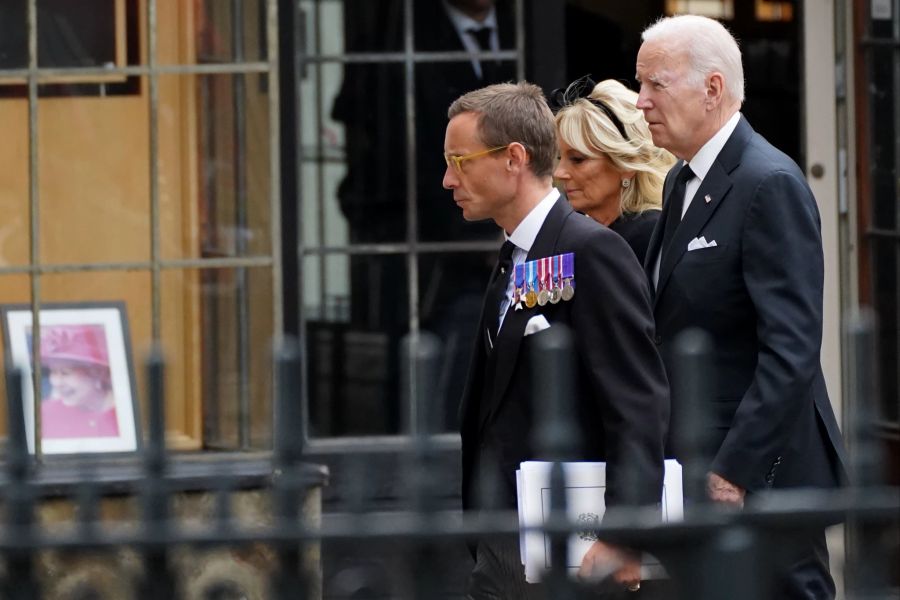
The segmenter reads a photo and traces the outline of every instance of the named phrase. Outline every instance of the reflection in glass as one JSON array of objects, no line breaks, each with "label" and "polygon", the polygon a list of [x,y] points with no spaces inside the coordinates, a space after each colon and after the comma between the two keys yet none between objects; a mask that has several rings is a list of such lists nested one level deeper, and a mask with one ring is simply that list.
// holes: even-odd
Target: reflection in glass
[{"label": "reflection in glass", "polygon": [[302,228],[304,245],[308,247],[328,246],[326,247],[344,246],[350,243],[350,232],[347,220],[337,200],[339,185],[346,172],[342,159],[336,159],[326,156],[322,162],[307,161],[301,166],[302,198],[302,212],[300,223]]},{"label": "reflection in glass", "polygon": [[302,212],[301,217],[304,244],[308,246],[328,246],[345,245],[349,242],[347,217],[338,199],[340,187],[346,175],[346,152],[343,124],[332,117],[332,108],[341,89],[344,65],[329,63],[319,63],[306,66],[307,76],[301,81],[299,106],[300,118],[304,125],[301,129],[300,195]]},{"label": "reflection in glass", "polygon": [[[404,0],[343,0],[343,31],[346,52],[360,53],[365,52],[403,52]],[[336,17],[335,12],[327,10],[332,2],[314,2],[304,1],[300,5],[311,14],[319,16],[320,20],[317,24],[320,29],[327,30],[332,26],[330,19]],[[438,3],[431,0],[427,3]]]},{"label": "reflection in glass", "polygon": [[[415,171],[417,178],[418,238],[425,241],[470,241],[491,239],[496,230],[492,223],[465,223],[449,192],[441,187],[446,165],[442,156],[448,109],[455,99],[467,92],[491,84],[516,79],[516,62],[474,58],[458,62],[419,63],[416,67],[416,156]],[[465,51],[495,51],[515,48],[515,32],[512,2],[499,1],[493,8],[492,16],[485,21],[486,25],[467,27],[462,33],[455,27],[444,2],[420,2],[416,4],[414,36],[417,50],[430,52]],[[457,17],[480,18],[484,7],[490,8],[491,2],[457,2]]]},{"label": "reflection in glass", "polygon": [[[315,247],[406,242],[411,235],[423,241],[499,243],[499,230],[492,222],[466,223],[442,182],[446,167],[442,153],[449,105],[464,92],[516,77],[515,62],[471,58],[473,52],[510,50],[516,48],[513,1],[453,2],[460,14],[479,19],[488,15],[489,30],[476,32],[456,28],[445,3],[417,0],[414,4],[413,41],[416,52],[470,52],[468,56],[453,61],[415,62],[415,106],[405,106],[406,74],[403,62],[349,62],[336,69],[333,65],[310,62],[302,66],[301,95],[302,174],[301,225],[307,255],[304,260],[302,289],[309,365],[309,405],[313,436],[358,435],[393,433],[402,430],[401,406],[399,345],[411,322],[406,255],[316,255]],[[480,252],[418,255],[420,304],[417,308],[422,329],[439,335],[443,348],[439,401],[442,430],[456,429],[455,414],[486,282],[495,257]],[[345,0],[341,2],[300,2],[308,21],[304,39],[309,54],[376,54],[404,51],[404,0]],[[415,125],[415,156],[410,162],[407,135],[413,117]],[[344,26],[336,40],[324,34],[335,26],[335,18]],[[409,232],[409,210],[416,212],[417,228]],[[407,193],[410,178],[415,178],[414,199]]]},{"label": "reflection in glass", "polygon": [[226,2],[219,0],[203,0],[195,3],[196,9],[195,19],[197,36],[197,63],[248,62],[266,60],[266,0],[237,0]]},{"label": "reflection in glass", "polygon": [[[77,3],[66,0],[36,0],[37,20],[37,59],[39,68],[120,67],[138,62],[138,3],[134,0],[83,0]],[[111,96],[138,93],[138,78],[111,73],[86,75],[65,75],[43,80],[52,82],[38,87],[38,96]],[[27,0],[4,0],[0,5],[0,69],[22,69],[28,66]],[[24,78],[0,79],[0,97],[20,97],[28,95]]]},{"label": "reflection in glass", "polygon": [[188,400],[181,409],[195,408],[198,417],[202,405],[202,436],[205,447],[235,449],[270,448],[272,409],[272,378],[271,351],[274,326],[272,312],[272,274],[269,268],[240,268],[166,271],[163,275],[163,294],[170,301],[163,305],[163,342],[169,366],[169,377],[183,381],[183,395]]},{"label": "reflection in glass", "polygon": [[897,142],[900,131],[900,124],[898,120],[896,91],[898,87],[898,61],[896,57],[897,48],[886,45],[873,47],[867,50],[871,55],[870,65],[872,84],[869,99],[870,120],[873,125],[871,132],[871,147],[872,163],[866,167],[870,170],[872,193],[871,226],[878,229],[891,230],[900,230],[900,210],[898,210],[898,197],[900,197],[900,179],[897,174],[900,167],[900,146]]},{"label": "reflection in glass", "polygon": [[427,254],[419,256],[420,286],[420,301],[419,310],[422,330],[437,334],[441,344],[438,379],[435,385],[436,393],[434,409],[438,411],[438,422],[442,431],[458,431],[457,414],[480,316],[485,291],[497,254],[493,252],[477,253]]},{"label": "reflection in glass", "polygon": [[200,151],[200,204],[198,208],[202,224],[199,253],[204,257],[222,257],[270,254],[269,145],[268,133],[269,127],[268,96],[255,75],[215,75],[197,77],[199,113],[197,122]]},{"label": "reflection in glass", "polygon": [[[373,266],[373,276],[382,263],[369,264],[373,258],[355,257],[343,254],[309,255],[303,265],[303,295],[304,311],[308,318],[336,322],[351,322],[350,271],[352,265],[361,265],[361,272],[367,271],[369,266]],[[360,294],[358,303],[362,305],[362,300],[369,294]],[[361,317],[357,317],[355,323],[362,323]],[[359,286],[365,286],[366,282],[359,282]]]},{"label": "reflection in glass", "polygon": [[[338,201],[349,225],[351,243],[370,243],[404,241],[407,235],[407,209],[408,147],[406,135],[409,115],[403,104],[406,82],[402,63],[364,64],[345,65],[343,82],[330,116],[343,127],[348,172],[338,188]],[[465,227],[449,192],[441,188],[445,165],[442,156],[448,107],[460,95],[489,84],[515,79],[515,62],[473,58],[456,61],[418,62],[415,69],[415,108],[415,150],[414,169],[419,239],[427,241],[484,240],[492,234],[492,227],[483,224]],[[515,48],[513,9],[510,2],[455,3],[457,9],[448,9],[445,2],[415,3],[414,39],[416,52],[463,52],[496,51]],[[348,0],[345,4],[344,23],[347,52],[402,51],[402,20],[382,26],[378,20],[361,20],[355,8],[359,3]],[[382,15],[402,12],[402,1],[393,0],[380,3]],[[483,42],[475,33],[477,20],[489,13],[487,36]],[[447,11],[453,10],[473,27],[459,31]],[[493,12],[483,14],[480,6],[486,6]]]},{"label": "reflection in glass", "polygon": [[[331,110],[331,118],[343,129],[345,157],[347,170],[337,189],[337,202],[349,228],[350,243],[373,243],[402,241],[406,239],[406,130],[405,107],[403,100],[403,64],[347,64],[344,68],[344,79]],[[328,159],[324,152],[311,155],[321,161]],[[438,151],[435,159],[443,161]]]},{"label": "reflection in glass", "polygon": [[[77,4],[64,0],[36,0],[38,28],[38,67],[69,67],[100,66],[108,64],[122,64],[125,56],[117,56],[117,36],[124,35],[124,31],[117,31],[116,11],[121,10],[124,3],[113,0],[80,0]],[[25,68],[28,62],[27,0],[4,0],[0,5],[0,69]]]},{"label": "reflection in glass", "polygon": [[881,417],[896,422],[900,416],[900,406],[897,401],[900,396],[900,315],[897,310],[900,299],[900,237],[871,237],[871,253],[873,300],[874,308],[878,316],[877,343],[879,379],[879,395],[881,399]]},{"label": "reflection in glass", "polygon": [[398,433],[402,421],[399,400],[400,365],[399,352],[401,340],[408,330],[408,282],[404,255],[377,256],[355,255],[349,257],[349,274],[354,288],[362,291],[348,295],[339,293],[342,284],[330,281],[339,270],[330,268],[348,257],[330,257],[330,261],[311,255],[304,262],[304,275],[314,274],[323,277],[324,293],[319,297],[306,297],[305,304],[309,385],[310,436],[365,435]]},{"label": "reflection in glass", "polygon": [[[877,343],[881,416],[895,425],[900,417],[900,316],[897,305],[900,300],[900,204],[898,200],[900,181],[897,176],[900,165],[897,112],[897,49],[889,44],[874,44],[866,50],[870,92],[868,96],[869,152],[870,159],[867,164],[870,211],[868,218],[869,234],[866,239],[870,250],[871,288],[871,301],[878,318]],[[869,25],[872,39],[889,39],[896,26],[896,15],[893,29],[889,20],[872,20]]]}]

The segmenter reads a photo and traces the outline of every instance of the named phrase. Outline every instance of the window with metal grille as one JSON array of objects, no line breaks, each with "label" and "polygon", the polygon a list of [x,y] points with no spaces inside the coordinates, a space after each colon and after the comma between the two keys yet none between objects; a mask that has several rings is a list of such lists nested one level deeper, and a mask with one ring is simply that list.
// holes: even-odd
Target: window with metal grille
[{"label": "window with metal grille", "polygon": [[859,42],[860,69],[858,75],[864,83],[861,88],[869,91],[858,99],[859,178],[860,278],[860,302],[874,308],[878,321],[876,333],[878,378],[875,386],[880,416],[880,434],[890,443],[894,484],[900,470],[896,451],[900,444],[900,180],[897,175],[900,171],[900,103],[897,96],[900,89],[900,17],[897,13],[897,3],[873,2],[867,4],[866,18],[859,22],[860,31]]},{"label": "window with metal grille", "polygon": [[[307,0],[299,3],[297,48],[299,103],[298,182],[299,300],[307,360],[307,401],[310,438],[395,435],[411,432],[411,391],[402,384],[414,365],[401,354],[403,340],[409,335],[434,334],[441,345],[434,403],[441,431],[456,431],[456,411],[486,282],[502,235],[493,223],[465,223],[447,191],[441,185],[445,166],[442,154],[447,109],[454,99],[473,88],[521,77],[523,65],[522,35],[516,25],[522,2],[434,2],[394,0]],[[484,48],[467,26],[485,18],[491,28]]]},{"label": "window with metal grille", "polygon": [[[269,447],[271,438],[271,340],[282,329],[278,104],[276,0],[177,2],[115,0],[90,3],[98,12],[85,22],[85,3],[24,0],[4,8],[20,7],[25,55],[20,44],[5,55],[10,59],[0,64],[0,79],[21,79],[22,96],[0,98],[0,120],[5,142],[0,154],[5,166],[0,176],[0,202],[6,215],[0,238],[0,303],[30,304],[35,317],[48,303],[121,303],[127,316],[135,359],[140,360],[153,343],[162,347],[167,359],[167,426],[173,448]],[[76,93],[54,98],[47,92],[61,81],[88,81],[100,75],[139,82],[131,94]],[[42,52],[61,27],[72,34],[50,54]],[[78,39],[91,43],[88,54],[76,52]],[[121,42],[136,49],[122,63]],[[136,390],[144,391],[144,373],[137,372]],[[41,389],[39,360],[33,390]]]}]

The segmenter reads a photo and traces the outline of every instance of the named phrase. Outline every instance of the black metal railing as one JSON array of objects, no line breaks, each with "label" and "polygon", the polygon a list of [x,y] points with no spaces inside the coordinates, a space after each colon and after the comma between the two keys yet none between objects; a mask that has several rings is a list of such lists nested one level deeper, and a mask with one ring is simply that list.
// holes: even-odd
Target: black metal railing
[{"label": "black metal railing", "polygon": [[[301,508],[312,488],[323,484],[322,474],[304,463],[300,398],[302,349],[296,343],[285,343],[277,353],[275,437],[267,475],[256,483],[271,498],[271,520],[248,526],[234,512],[230,496],[247,485],[241,474],[208,468],[200,488],[215,496],[215,517],[200,526],[186,527],[172,512],[173,498],[182,490],[165,443],[162,357],[154,353],[147,361],[148,439],[142,451],[139,475],[114,490],[93,462],[73,463],[76,483],[64,493],[78,508],[74,526],[58,529],[37,520],[38,508],[47,495],[26,443],[20,372],[7,367],[8,441],[0,498],[3,508],[0,530],[0,588],[5,599],[47,598],[43,557],[47,552],[116,554],[126,547],[137,555],[139,577],[125,588],[139,599],[191,597],[174,564],[179,549],[266,548],[271,561],[262,598],[319,598],[321,571],[303,559],[319,543],[392,544],[404,568],[394,572],[359,571],[341,590],[324,589],[325,598],[438,598],[435,584],[444,568],[441,545],[490,535],[519,536],[519,518],[508,511],[483,511],[472,515],[440,509],[435,483],[448,475],[438,468],[430,434],[436,430],[431,399],[440,349],[437,341],[423,333],[404,344],[416,367],[403,384],[417,400],[410,418],[418,420],[404,476],[409,482],[411,510],[374,514],[368,511],[365,489],[382,474],[361,471],[351,512],[313,522]],[[782,491],[761,495],[741,511],[725,511],[699,502],[686,507],[684,521],[664,524],[654,509],[623,510],[604,520],[598,538],[648,550],[664,563],[672,584],[669,598],[721,599],[768,598],[774,579],[771,562],[797,534],[845,521],[853,532],[844,573],[847,598],[896,598],[897,575],[888,558],[896,550],[900,491],[884,485],[883,465],[872,424],[872,323],[857,319],[849,336],[854,350],[855,389],[850,434],[851,482],[837,491]],[[593,587],[570,578],[565,558],[568,535],[585,527],[566,519],[565,475],[558,463],[577,455],[579,443],[567,384],[571,381],[572,345],[570,334],[558,326],[538,337],[533,387],[542,401],[536,404],[535,444],[542,458],[556,463],[551,475],[551,513],[541,531],[549,536],[553,559],[545,582],[549,599],[587,598]],[[713,344],[699,331],[682,334],[673,391],[692,400],[675,433],[685,450],[684,487],[688,496],[703,498],[707,446],[701,437],[703,398],[712,393],[706,374]],[[98,508],[101,497],[123,493],[140,499],[139,517],[129,526],[104,522]],[[229,581],[213,582],[194,595],[201,598],[257,597]],[[111,598],[87,579],[73,598]]]}]

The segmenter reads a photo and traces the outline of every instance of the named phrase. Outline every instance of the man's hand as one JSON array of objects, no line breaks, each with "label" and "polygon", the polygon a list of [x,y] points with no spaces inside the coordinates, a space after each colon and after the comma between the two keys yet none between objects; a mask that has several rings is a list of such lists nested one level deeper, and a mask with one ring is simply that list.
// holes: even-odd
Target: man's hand
[{"label": "man's hand", "polygon": [[610,545],[598,541],[593,543],[583,558],[578,574],[579,578],[590,581],[599,581],[611,575],[614,581],[631,590],[636,590],[640,585],[640,556],[629,550]]},{"label": "man's hand", "polygon": [[736,507],[737,508],[743,508],[746,491],[741,487],[731,483],[715,473],[711,472],[707,476],[707,492],[710,499],[714,502]]}]

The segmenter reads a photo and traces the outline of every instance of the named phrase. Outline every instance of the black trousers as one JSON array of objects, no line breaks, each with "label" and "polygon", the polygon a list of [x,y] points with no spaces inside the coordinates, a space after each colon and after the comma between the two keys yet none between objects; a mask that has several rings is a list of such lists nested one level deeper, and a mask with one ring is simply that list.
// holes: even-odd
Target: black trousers
[{"label": "black trousers", "polygon": [[[518,540],[510,538],[493,538],[479,541],[476,552],[476,564],[470,576],[467,589],[467,600],[555,600],[554,591],[544,584],[530,584],[525,581],[524,567],[520,559]],[[666,582],[643,582],[639,591],[629,592],[610,583],[602,587],[596,586],[584,586],[576,596],[580,600],[664,600],[669,597]]]},{"label": "black trousers", "polygon": [[[518,541],[510,538],[492,538],[478,542],[476,563],[469,578],[467,589],[467,600],[552,600],[552,592],[545,584],[530,584],[525,581],[524,568],[520,561]],[[777,564],[772,564],[767,567],[780,574],[776,575],[775,589],[771,591],[771,598],[781,600],[833,600],[836,594],[835,586],[828,567],[828,554],[823,531],[818,533],[794,539],[781,547],[790,546],[790,562],[784,562],[787,556],[772,557]],[[625,591],[593,590],[584,589],[577,597],[590,599],[661,600],[678,597],[678,582],[655,581],[642,583],[641,590],[635,593]],[[715,565],[697,564],[698,575]]]},{"label": "black trousers", "polygon": [[467,600],[544,600],[547,596],[542,584],[528,584],[525,579],[525,571],[520,559],[518,540],[509,538],[492,538],[477,542],[476,563],[470,576],[467,588]]},{"label": "black trousers", "polygon": [[829,567],[829,558],[824,531],[819,531],[796,542],[795,551],[789,560],[787,569],[783,571],[778,581],[778,598],[785,600],[834,600],[836,593],[836,589]]}]

